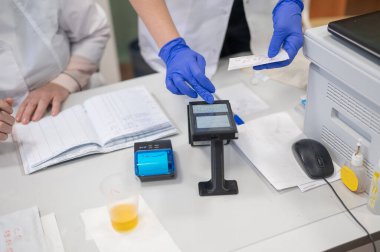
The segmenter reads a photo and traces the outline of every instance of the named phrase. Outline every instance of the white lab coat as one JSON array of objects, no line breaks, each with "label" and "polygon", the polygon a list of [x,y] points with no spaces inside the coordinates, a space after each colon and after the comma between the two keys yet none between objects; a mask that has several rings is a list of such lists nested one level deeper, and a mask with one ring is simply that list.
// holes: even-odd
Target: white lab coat
[{"label": "white lab coat", "polygon": [[[233,0],[166,0],[169,11],[180,35],[184,38],[190,47],[205,57],[207,65],[206,68],[206,75],[210,77],[215,73],[224,39],[233,2]],[[244,0],[244,7],[251,34],[251,51],[262,53],[268,48],[271,35],[273,31],[271,17],[271,12],[278,0]],[[141,53],[147,63],[155,70],[159,72],[165,71],[165,64],[158,56],[159,50],[154,40],[141,20],[139,20],[139,41]]]},{"label": "white lab coat", "polygon": [[69,62],[71,55],[81,56],[96,64],[100,61],[105,46],[109,36],[109,30],[105,14],[101,8],[91,0],[37,0],[33,1],[27,0],[1,0],[0,19],[0,99],[7,97],[19,97],[31,90],[47,83],[55,78],[64,71]]}]

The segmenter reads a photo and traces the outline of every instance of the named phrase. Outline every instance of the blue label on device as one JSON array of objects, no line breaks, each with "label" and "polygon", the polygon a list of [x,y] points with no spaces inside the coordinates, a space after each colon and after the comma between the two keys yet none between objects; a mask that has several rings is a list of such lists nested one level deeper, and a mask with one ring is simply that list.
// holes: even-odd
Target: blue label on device
[{"label": "blue label on device", "polygon": [[234,119],[237,125],[241,125],[245,123],[244,122],[237,114],[234,114]]},{"label": "blue label on device", "polygon": [[167,151],[143,151],[141,152],[137,152],[137,163],[138,175],[141,176],[147,176],[165,174],[169,174],[168,153]]}]

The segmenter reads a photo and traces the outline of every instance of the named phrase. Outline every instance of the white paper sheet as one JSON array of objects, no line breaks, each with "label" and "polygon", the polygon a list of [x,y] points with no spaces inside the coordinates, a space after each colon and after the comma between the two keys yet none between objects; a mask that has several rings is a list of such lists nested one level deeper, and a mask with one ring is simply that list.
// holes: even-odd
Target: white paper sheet
[{"label": "white paper sheet", "polygon": [[223,88],[217,90],[216,94],[217,98],[229,100],[232,108],[233,112],[243,119],[252,115],[258,112],[268,109],[269,107],[265,102],[243,83],[239,83]]},{"label": "white paper sheet", "polygon": [[241,56],[243,57],[230,58],[229,61],[228,70],[234,70],[242,68],[251,67],[265,64],[283,61],[290,59],[286,51],[282,49],[281,49],[279,53],[274,57],[270,58],[266,56],[259,55]]},{"label": "white paper sheet", "polygon": [[39,214],[37,207],[33,207],[28,209],[17,211],[10,214],[6,215],[0,217],[0,251],[8,252],[9,251],[19,251],[38,252],[42,252],[47,251],[46,248],[45,240]]},{"label": "white paper sheet", "polygon": [[[314,180],[306,184],[298,185],[299,189],[303,192],[313,189],[325,184],[324,180]],[[330,177],[326,179],[331,183],[332,182],[340,179],[340,171],[341,167],[334,163],[334,174]]]},{"label": "white paper sheet", "polygon": [[307,190],[315,187],[318,183],[307,176],[294,158],[291,147],[293,143],[300,139],[305,137],[300,130],[295,124],[287,113],[282,112],[247,122],[243,125],[239,126],[239,139],[234,142],[238,148],[242,151],[255,166],[277,190],[298,186]]},{"label": "white paper sheet", "polygon": [[156,251],[175,252],[180,251],[168,233],[161,224],[153,212],[140,195],[139,204],[139,222],[136,228],[127,233],[118,233],[114,231],[111,225],[106,207],[102,207],[93,209],[85,210],[81,215],[83,221],[86,229],[89,234],[94,240],[100,252],[126,252],[124,251],[133,252]]},{"label": "white paper sheet", "polygon": [[60,234],[54,213],[53,213],[41,217],[41,222],[45,236],[46,245],[48,249],[49,252],[64,252],[64,249]]}]

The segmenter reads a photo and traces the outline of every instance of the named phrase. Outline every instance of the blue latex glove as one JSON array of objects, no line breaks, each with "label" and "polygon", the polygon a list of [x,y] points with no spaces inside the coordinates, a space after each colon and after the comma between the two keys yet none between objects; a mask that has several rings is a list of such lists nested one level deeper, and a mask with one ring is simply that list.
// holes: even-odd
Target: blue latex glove
[{"label": "blue latex glove", "polygon": [[283,67],[288,65],[292,62],[296,55],[298,51],[303,45],[302,22],[301,13],[303,9],[303,4],[301,0],[280,0],[277,4],[272,13],[273,24],[274,30],[272,38],[270,44],[268,52],[268,57],[272,58],[277,55],[282,46],[285,49],[289,56],[289,60],[267,64],[262,65],[253,67],[256,70],[276,68]]},{"label": "blue latex glove", "polygon": [[160,50],[159,55],[166,64],[167,68],[166,77],[166,86],[168,90],[177,95],[187,95],[190,97],[195,98],[199,95],[208,103],[214,103],[214,98],[211,93],[215,93],[215,88],[209,79],[205,75],[205,69],[206,63],[204,58],[199,54],[188,47],[183,38],[176,38],[164,45]]}]

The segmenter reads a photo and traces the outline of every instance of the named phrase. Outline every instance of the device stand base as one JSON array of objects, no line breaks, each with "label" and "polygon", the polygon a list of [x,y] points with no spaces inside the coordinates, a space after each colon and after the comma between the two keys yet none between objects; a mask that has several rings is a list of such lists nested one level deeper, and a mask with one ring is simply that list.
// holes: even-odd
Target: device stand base
[{"label": "device stand base", "polygon": [[200,182],[198,183],[199,193],[200,196],[204,196],[223,195],[227,195],[238,194],[238,189],[237,182],[234,180],[225,180],[223,181],[223,185],[218,187],[210,181],[212,180],[204,182]]},{"label": "device stand base", "polygon": [[219,139],[212,139],[211,142],[211,174],[212,176],[210,180],[205,182],[199,182],[198,186],[199,190],[199,196],[225,195],[238,194],[238,188],[236,180],[224,180],[224,150],[223,141]]}]

